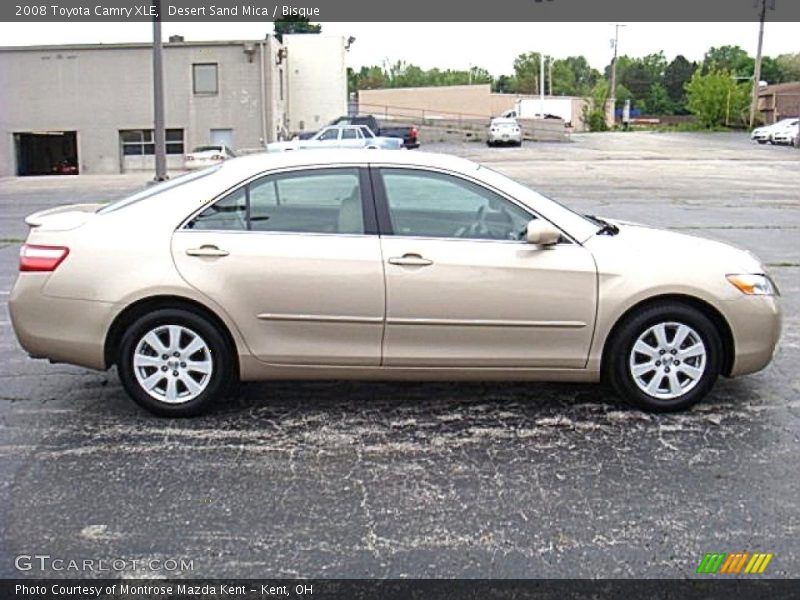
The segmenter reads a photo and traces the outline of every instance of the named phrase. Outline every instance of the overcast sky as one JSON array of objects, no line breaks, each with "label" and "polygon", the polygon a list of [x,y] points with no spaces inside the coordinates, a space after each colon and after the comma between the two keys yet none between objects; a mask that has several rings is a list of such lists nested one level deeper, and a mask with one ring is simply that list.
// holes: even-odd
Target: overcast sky
[{"label": "overcast sky", "polygon": [[[348,56],[348,66],[355,68],[401,59],[425,68],[466,69],[471,65],[484,67],[494,75],[513,72],[513,59],[522,52],[541,51],[556,57],[583,55],[598,69],[602,69],[611,59],[610,39],[614,36],[614,25],[610,23],[323,23],[322,33],[357,37]],[[691,60],[700,60],[709,47],[729,44],[741,46],[754,55],[757,43],[758,27],[756,23],[630,23],[620,31],[620,53],[637,56],[663,50],[669,60],[681,53]],[[17,45],[146,41],[151,39],[151,24],[145,23],[0,23],[0,45]],[[272,30],[272,23],[163,23],[164,40],[173,34],[181,34],[188,40],[261,39]],[[766,27],[764,49],[766,55],[800,52],[800,23],[768,23]]]}]

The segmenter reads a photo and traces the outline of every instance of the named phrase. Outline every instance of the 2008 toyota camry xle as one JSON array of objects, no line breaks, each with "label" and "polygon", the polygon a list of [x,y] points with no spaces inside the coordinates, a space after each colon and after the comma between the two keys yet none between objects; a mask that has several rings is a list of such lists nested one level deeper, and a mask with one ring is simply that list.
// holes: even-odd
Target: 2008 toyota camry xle
[{"label": "2008 toyota camry xle", "polygon": [[111,204],[65,206],[28,216],[30,233],[20,252],[20,272],[9,301],[12,323],[21,345],[31,356],[98,369],[116,367],[125,390],[136,403],[161,416],[191,416],[224,399],[232,382],[271,379],[338,379],[608,381],[625,400],[645,410],[670,411],[688,408],[708,394],[719,375],[734,376],[755,372],[767,366],[779,340],[781,317],[778,290],[762,264],[751,254],[725,244],[640,225],[580,215],[490,169],[459,158],[435,154],[335,150],[247,156],[177,178]]}]

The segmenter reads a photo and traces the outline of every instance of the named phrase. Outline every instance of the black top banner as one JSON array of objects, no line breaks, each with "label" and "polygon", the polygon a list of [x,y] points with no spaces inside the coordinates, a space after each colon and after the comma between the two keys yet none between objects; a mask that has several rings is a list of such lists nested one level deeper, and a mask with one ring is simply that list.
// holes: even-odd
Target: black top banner
[{"label": "black top banner", "polygon": [[765,10],[768,21],[800,22],[800,1],[796,0],[468,0],[299,0],[292,2],[253,0],[234,1],[226,0],[12,0],[0,3],[0,20],[11,22],[141,22],[157,18],[163,21],[188,22],[253,22],[302,17],[317,22],[605,22],[613,21],[634,22],[746,22],[759,20],[761,11]]},{"label": "black top banner", "polygon": [[798,597],[800,586],[795,580],[735,580],[719,579],[701,580],[406,580],[324,580],[318,579],[296,580],[156,580],[96,580],[92,579],[40,580],[29,579],[0,581],[0,593],[3,600],[159,600],[277,600],[281,599],[298,600],[574,600],[616,600],[620,598],[651,600],[718,600],[749,599],[792,600]]}]

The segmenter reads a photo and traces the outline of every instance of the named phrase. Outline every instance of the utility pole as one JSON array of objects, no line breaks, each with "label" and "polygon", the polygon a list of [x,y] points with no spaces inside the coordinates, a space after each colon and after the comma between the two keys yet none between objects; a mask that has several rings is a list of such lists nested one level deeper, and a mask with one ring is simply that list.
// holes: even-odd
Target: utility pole
[{"label": "utility pole", "polygon": [[553,58],[549,56],[548,65],[548,71],[549,71],[548,75],[549,85],[549,95],[552,96],[553,94]]},{"label": "utility pole", "polygon": [[[760,20],[757,53],[754,72],[750,112],[749,121],[749,125],[752,130],[758,106],[758,100],[761,76],[762,56],[762,52],[764,32],[764,28],[767,6],[767,0],[756,0],[756,4],[761,3],[759,22]],[[775,10],[775,0],[770,0],[770,4],[769,9]]]},{"label": "utility pole", "polygon": [[152,5],[156,14],[153,20],[153,79],[154,101],[154,148],[155,170],[155,181],[163,181],[167,179],[165,129],[164,104],[163,75],[161,25],[160,0],[152,0]]},{"label": "utility pole", "polygon": [[620,28],[625,27],[625,25],[617,24],[615,26],[615,36],[613,41],[614,57],[613,55],[612,65],[611,80],[609,92],[609,99],[611,103],[612,125],[613,125],[615,121],[616,99],[616,74],[618,54],[618,46],[619,32]]},{"label": "utility pole", "polygon": [[545,55],[542,53],[540,53],[540,117],[544,120],[545,94]]}]

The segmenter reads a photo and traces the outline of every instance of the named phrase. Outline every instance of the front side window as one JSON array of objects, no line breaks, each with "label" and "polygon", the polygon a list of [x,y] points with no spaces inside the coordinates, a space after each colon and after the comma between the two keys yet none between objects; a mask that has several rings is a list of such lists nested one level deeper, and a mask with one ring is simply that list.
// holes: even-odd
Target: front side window
[{"label": "front side window", "polygon": [[330,129],[326,130],[320,135],[319,140],[324,141],[337,140],[338,136],[339,130],[334,128],[335,129]]},{"label": "front side window", "polygon": [[245,230],[269,232],[361,234],[365,232],[358,168],[338,168],[295,172],[265,176],[237,189],[206,209],[186,226],[191,229],[218,230]]},{"label": "front side window", "polygon": [[524,240],[526,226],[534,216],[511,202],[489,190],[471,182],[450,175],[411,169],[382,169],[381,173],[386,195],[393,234],[405,236],[501,240]]},{"label": "front side window", "polygon": [[218,63],[199,63],[193,65],[193,90],[194,94],[218,94]]}]

